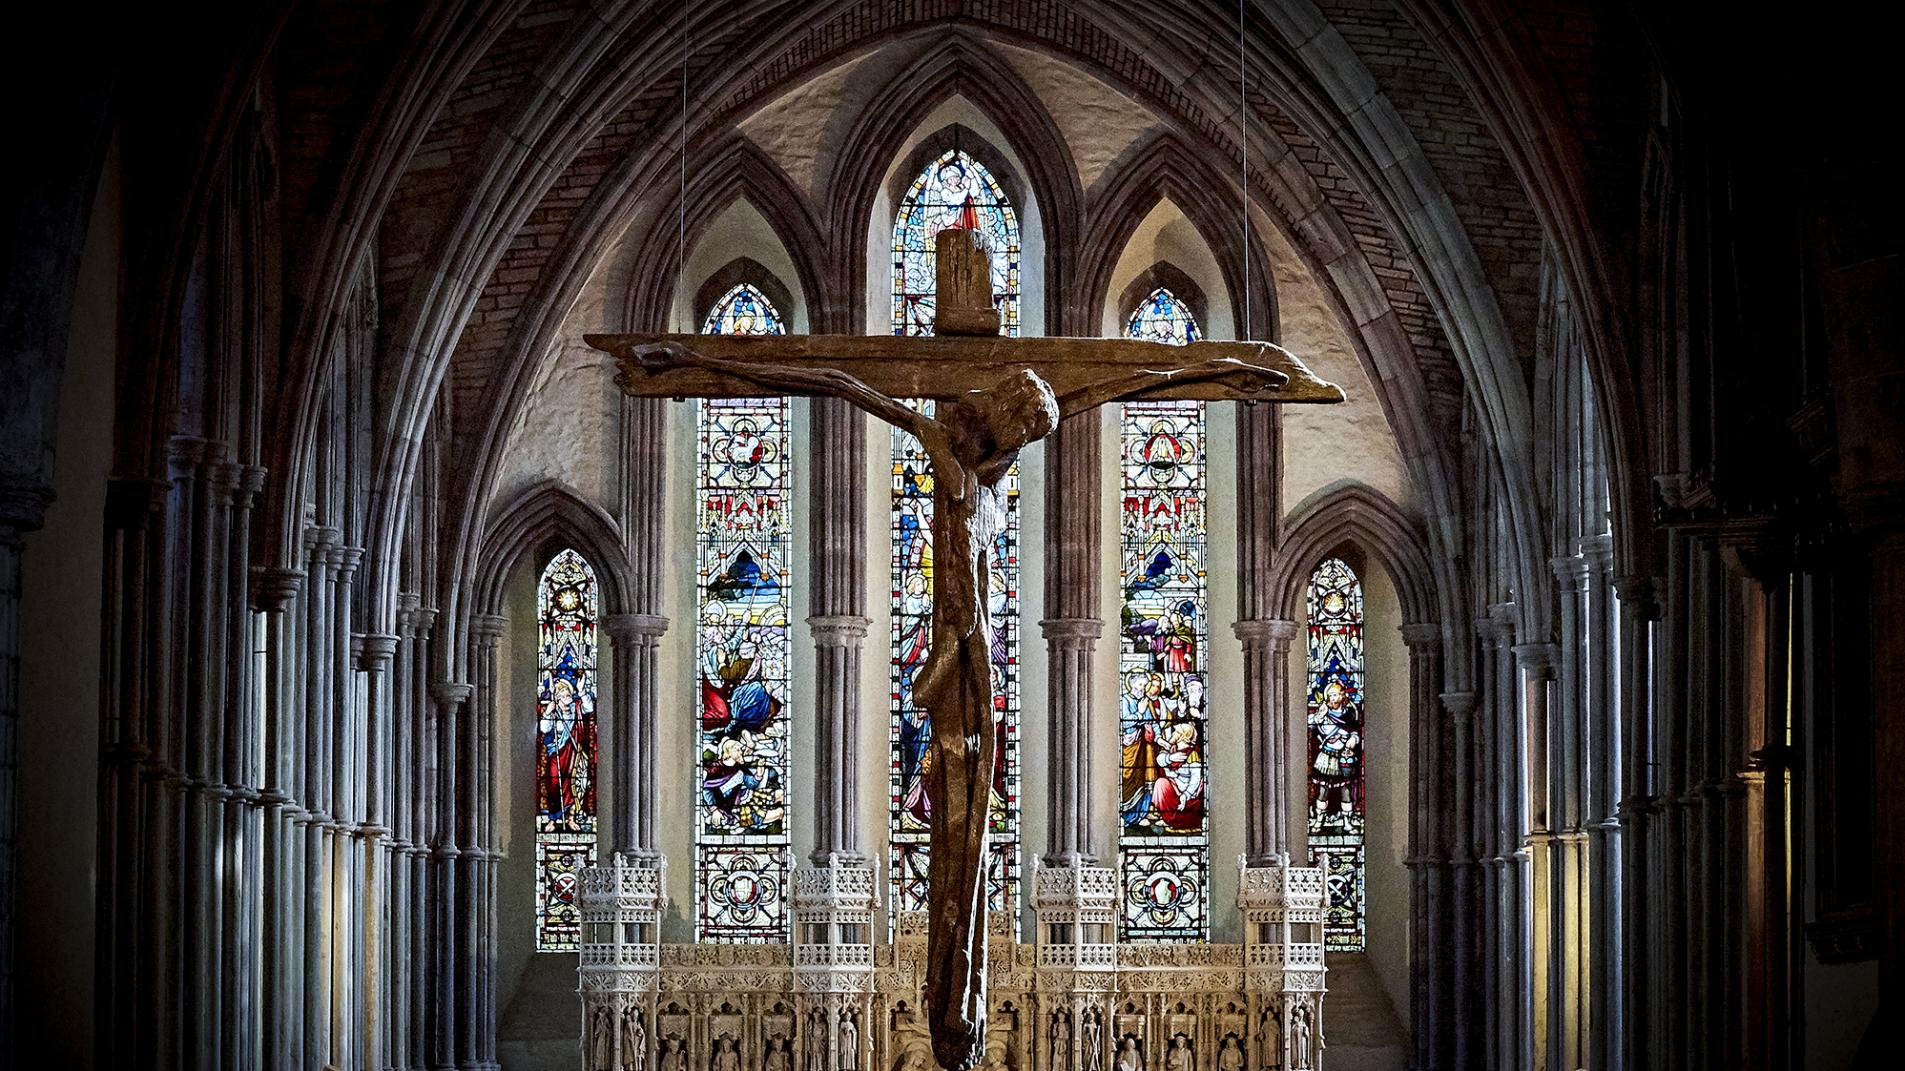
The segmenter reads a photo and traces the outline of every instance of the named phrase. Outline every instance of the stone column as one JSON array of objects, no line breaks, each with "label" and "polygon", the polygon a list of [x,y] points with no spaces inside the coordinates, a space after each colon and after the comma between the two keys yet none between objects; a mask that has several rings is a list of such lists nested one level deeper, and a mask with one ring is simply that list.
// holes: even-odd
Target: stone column
[{"label": "stone column", "polygon": [[1587,639],[1586,753],[1590,757],[1584,787],[1584,821],[1588,834],[1587,864],[1591,885],[1587,892],[1587,925],[1591,943],[1587,950],[1587,1051],[1583,1057],[1587,1071],[1612,1071],[1622,1065],[1623,1008],[1621,1003],[1623,898],[1622,872],[1624,843],[1620,823],[1625,747],[1621,721],[1619,645],[1621,628],[1614,599],[1612,537],[1602,534],[1582,542],[1589,564]]},{"label": "stone column", "polygon": [[297,809],[292,768],[301,748],[297,698],[300,693],[296,624],[289,610],[296,604],[305,575],[300,571],[275,567],[255,571],[256,607],[262,612],[263,646],[266,653],[264,710],[260,713],[264,760],[259,801],[263,814],[261,849],[264,914],[261,925],[260,1048],[266,1068],[288,1067],[302,1033],[297,1021],[295,938],[303,922],[291,910],[297,879],[293,868],[301,855],[292,816]]},{"label": "stone column", "polygon": [[791,874],[790,916],[796,935],[797,987],[859,993],[869,990],[873,936],[872,915],[877,896],[874,871],[861,830],[859,737],[862,653],[870,624],[862,568],[866,559],[868,534],[865,521],[867,436],[865,417],[840,399],[814,399],[808,412],[812,492],[807,522],[811,569],[808,625],[814,642],[815,722],[817,729],[813,800],[815,839],[808,865]]},{"label": "stone column", "polygon": [[1551,931],[1544,927],[1537,931],[1535,905],[1544,904],[1551,915],[1564,913],[1555,896],[1555,839],[1548,800],[1552,776],[1548,745],[1557,653],[1554,643],[1523,643],[1511,647],[1522,676],[1521,713],[1511,726],[1513,763],[1516,773],[1516,790],[1510,801],[1511,833],[1522,847],[1513,856],[1514,892],[1511,915],[1516,921],[1509,950],[1516,993],[1522,995],[1509,1005],[1516,1045],[1508,1050],[1511,1060],[1524,1067],[1547,1067],[1555,1056],[1550,1050],[1546,1025],[1559,1012],[1552,961]]},{"label": "stone column", "polygon": [[1440,626],[1433,622],[1412,622],[1401,625],[1401,635],[1409,651],[1409,729],[1411,742],[1410,781],[1412,815],[1408,859],[1411,881],[1411,1016],[1418,1067],[1437,1067],[1436,1053],[1447,1030],[1446,1007],[1447,979],[1436,976],[1446,973],[1450,936],[1445,911],[1450,869],[1440,819],[1446,813],[1443,796],[1441,728],[1439,689],[1441,678]]},{"label": "stone column", "polygon": [[1039,623],[1048,648],[1048,739],[1051,747],[1046,775],[1049,840],[1042,861],[1047,867],[1088,865],[1096,860],[1091,799],[1096,776],[1091,759],[1096,644],[1104,626],[1099,617],[1102,490],[1101,486],[1102,432],[1099,413],[1092,411],[1067,418],[1047,441],[1044,596],[1048,618]]},{"label": "stone column", "polygon": [[610,640],[614,678],[611,693],[610,729],[615,763],[613,773],[613,812],[610,825],[615,849],[635,861],[656,859],[655,835],[656,739],[658,720],[658,646],[669,625],[667,618],[647,613],[607,614],[602,622]]},{"label": "stone column", "polygon": [[1590,729],[1587,706],[1590,700],[1589,560],[1584,553],[1550,559],[1558,596],[1560,638],[1555,669],[1554,698],[1545,737],[1535,741],[1550,758],[1550,774],[1545,803],[1551,835],[1550,884],[1545,924],[1548,1024],[1545,1041],[1551,1067],[1584,1067],[1589,1046],[1587,1012],[1590,991],[1587,916],[1590,910],[1587,865],[1586,798]]},{"label": "stone column", "polygon": [[1477,707],[1475,692],[1445,692],[1439,696],[1447,718],[1452,789],[1442,797],[1448,811],[1450,875],[1448,929],[1440,949],[1448,958],[1448,993],[1438,1002],[1444,1009],[1447,1038],[1437,1051],[1442,1067],[1457,1069],[1481,1066],[1477,1042],[1480,1014],[1476,997],[1480,976],[1477,952],[1480,877],[1478,869],[1475,712]]},{"label": "stone column", "polygon": [[457,765],[459,714],[471,695],[472,687],[464,682],[438,682],[430,688],[437,711],[437,753],[439,757],[435,790],[435,844],[430,856],[435,877],[431,898],[435,1005],[433,1019],[431,1066],[442,1071],[458,1068],[461,1018],[471,1010],[459,1007],[460,980],[468,967],[461,958],[466,949],[459,937],[459,860],[462,854],[458,841],[457,804],[459,799]]},{"label": "stone column", "polygon": [[816,840],[810,859],[816,866],[827,867],[832,859],[841,867],[868,867],[860,826],[858,741],[860,732],[858,687],[862,651],[869,627],[868,618],[852,615],[815,615],[808,619],[815,646],[815,691],[817,735],[814,799]]},{"label": "stone column", "polygon": [[497,778],[496,728],[508,706],[497,685],[500,645],[509,620],[499,615],[475,614],[470,620],[472,696],[473,784],[469,849],[473,860],[470,970],[471,982],[466,994],[471,1024],[470,1050],[464,1054],[465,1066],[484,1070],[496,1066],[496,1025],[497,869],[501,856],[496,835],[496,803],[493,787]]},{"label": "stone column", "polygon": [[1519,1054],[1517,1009],[1528,996],[1514,969],[1521,942],[1517,848],[1520,842],[1518,784],[1522,760],[1515,741],[1520,710],[1514,662],[1510,652],[1514,638],[1513,604],[1494,604],[1476,626],[1482,637],[1482,658],[1478,678],[1485,685],[1478,717],[1478,761],[1476,765],[1482,873],[1481,917],[1483,933],[1481,1028],[1484,1067],[1502,1071],[1523,1066]]},{"label": "stone column", "polygon": [[1654,761],[1653,672],[1654,626],[1660,617],[1655,577],[1625,576],[1615,582],[1620,604],[1618,731],[1621,739],[1620,800],[1620,937],[1617,950],[1626,969],[1618,970],[1620,1035],[1609,1066],[1641,1070],[1653,1066],[1657,1051],[1652,1031],[1658,974],[1652,951],[1660,925],[1652,910],[1649,876],[1653,869],[1652,847],[1658,824]]},{"label": "stone column", "polygon": [[400,857],[392,842],[389,806],[390,793],[393,699],[390,669],[400,641],[394,634],[366,634],[359,639],[359,665],[364,675],[364,704],[366,729],[363,816],[359,831],[365,841],[367,945],[363,958],[368,978],[374,982],[367,1008],[364,1035],[367,1067],[384,1069],[392,1065],[389,1022],[395,1002],[391,967],[399,954],[391,945],[393,930],[390,920],[394,874]]},{"label": "stone column", "polygon": [[22,592],[23,535],[40,527],[52,495],[50,488],[35,485],[0,489],[0,1061],[10,1060],[14,1049],[13,1015],[15,920],[15,890],[18,753],[17,749],[19,654],[19,603]]},{"label": "stone column", "polygon": [[1244,646],[1243,680],[1246,763],[1246,853],[1248,865],[1257,867],[1273,865],[1290,850],[1291,836],[1287,742],[1291,724],[1290,646],[1301,630],[1293,620],[1241,620],[1232,627]]}]

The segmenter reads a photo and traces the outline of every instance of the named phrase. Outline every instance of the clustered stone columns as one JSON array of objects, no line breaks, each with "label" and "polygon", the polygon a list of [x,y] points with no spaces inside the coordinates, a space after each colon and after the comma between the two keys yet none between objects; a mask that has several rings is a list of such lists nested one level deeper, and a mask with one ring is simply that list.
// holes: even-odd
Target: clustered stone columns
[{"label": "clustered stone columns", "polygon": [[465,755],[469,771],[469,797],[464,806],[464,852],[469,878],[463,934],[468,949],[463,998],[471,1012],[465,1016],[464,1066],[482,1071],[496,1067],[497,913],[500,850],[495,793],[497,763],[496,726],[507,723],[509,706],[497,690],[501,639],[507,633],[508,619],[499,615],[474,613],[469,620],[472,713],[466,733]]},{"label": "clustered stone columns", "polygon": [[1478,1066],[1495,1071],[1527,1066],[1521,1043],[1524,1036],[1519,1009],[1528,990],[1521,977],[1524,941],[1523,883],[1521,842],[1525,805],[1520,778],[1525,750],[1521,732],[1521,713],[1514,656],[1514,605],[1496,603],[1475,625],[1480,636],[1478,678],[1481,683],[1474,738],[1476,855],[1479,871],[1480,985],[1479,1014],[1472,1021],[1480,1036],[1471,1045],[1481,1056]]},{"label": "clustered stone columns", "polygon": [[1095,648],[1103,626],[1097,615],[1100,576],[1102,431],[1098,412],[1090,411],[1066,418],[1047,441],[1048,480],[1045,506],[1046,554],[1044,589],[1048,618],[1039,624],[1048,647],[1048,738],[1051,750],[1047,786],[1049,842],[1042,862],[1049,867],[1088,865],[1096,861],[1091,793],[1095,784],[1091,756]]},{"label": "clustered stone columns", "polygon": [[1480,1015],[1478,1003],[1485,945],[1482,929],[1476,923],[1482,913],[1482,796],[1478,784],[1476,723],[1477,697],[1473,691],[1450,691],[1439,696],[1446,723],[1451,791],[1445,795],[1449,828],[1449,929],[1443,936],[1438,958],[1447,987],[1443,995],[1431,998],[1431,1014],[1446,1008],[1446,1016],[1435,1021],[1440,1028],[1432,1035],[1440,1041],[1427,1066],[1456,1069],[1482,1066],[1478,1060]]},{"label": "clustered stone columns", "polygon": [[1290,779],[1286,746],[1291,724],[1292,683],[1290,677],[1290,649],[1301,628],[1294,621],[1274,619],[1238,621],[1233,627],[1243,646],[1243,681],[1245,740],[1246,856],[1251,866],[1269,866],[1289,853],[1292,826],[1288,804]]},{"label": "clustered stone columns", "polygon": [[19,663],[19,605],[22,592],[23,535],[40,527],[52,495],[49,488],[34,486],[0,489],[0,1058],[10,1058],[13,1051],[13,1021],[16,835],[17,827],[17,746]]},{"label": "clustered stone columns", "polygon": [[1444,1037],[1448,1026],[1448,978],[1436,978],[1450,946],[1446,909],[1451,867],[1442,823],[1451,786],[1433,772],[1443,770],[1444,728],[1438,692],[1442,680],[1440,624],[1432,622],[1408,622],[1399,630],[1409,653],[1409,698],[1411,825],[1407,866],[1411,879],[1411,938],[1412,1006],[1410,1014],[1419,1066],[1435,1066],[1431,1055],[1438,1038]]},{"label": "clustered stone columns", "polygon": [[603,623],[610,640],[614,679],[610,694],[611,751],[614,757],[611,831],[615,850],[633,861],[657,862],[655,789],[658,718],[658,648],[670,622],[664,617],[649,613],[607,614]]}]

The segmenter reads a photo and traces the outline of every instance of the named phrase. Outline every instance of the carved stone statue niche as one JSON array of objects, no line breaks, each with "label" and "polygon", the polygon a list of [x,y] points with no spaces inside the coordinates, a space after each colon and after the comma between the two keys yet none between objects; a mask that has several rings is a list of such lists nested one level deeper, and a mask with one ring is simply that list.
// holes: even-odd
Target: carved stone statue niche
[{"label": "carved stone statue niche", "polygon": [[[990,257],[980,238],[971,231],[947,230],[936,236],[937,337],[657,335],[586,336],[589,344],[619,357],[618,386],[629,395],[687,397],[788,394],[838,397],[918,438],[934,468],[932,632],[929,655],[915,681],[915,695],[931,719],[929,917],[925,1004],[937,1062],[948,1071],[969,1071],[985,1061],[986,1011],[986,836],[995,745],[989,586],[995,540],[1007,521],[1004,479],[1023,448],[1053,432],[1062,419],[1114,402],[1149,398],[1327,402],[1342,401],[1341,389],[1315,378],[1294,356],[1266,342],[1200,342],[1169,348],[1134,339],[1002,338],[990,288]],[[938,400],[936,414],[927,416],[902,401],[916,396]]]}]

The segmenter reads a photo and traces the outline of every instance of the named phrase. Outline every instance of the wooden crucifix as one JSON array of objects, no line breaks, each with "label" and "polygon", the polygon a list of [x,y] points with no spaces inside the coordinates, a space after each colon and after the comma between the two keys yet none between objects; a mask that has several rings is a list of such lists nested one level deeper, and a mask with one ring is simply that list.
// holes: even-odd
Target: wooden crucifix
[{"label": "wooden crucifix", "polygon": [[[1006,522],[1005,477],[1023,447],[1050,434],[1063,418],[1115,401],[1164,399],[1326,403],[1344,400],[1340,388],[1318,379],[1294,356],[1271,343],[1198,341],[1176,348],[1134,339],[1004,338],[992,299],[989,254],[977,232],[949,229],[936,235],[936,334],[932,337],[666,334],[587,335],[587,343],[619,358],[619,388],[631,396],[698,397],[797,395],[838,397],[918,438],[933,465],[933,610],[929,652],[914,687],[931,724],[929,887],[931,891],[925,997],[936,1059],[948,1071],[968,1071],[983,1062],[987,999],[986,882],[989,794],[995,760],[990,582],[995,541]],[[931,398],[939,404],[930,417],[905,404],[907,398]]]}]

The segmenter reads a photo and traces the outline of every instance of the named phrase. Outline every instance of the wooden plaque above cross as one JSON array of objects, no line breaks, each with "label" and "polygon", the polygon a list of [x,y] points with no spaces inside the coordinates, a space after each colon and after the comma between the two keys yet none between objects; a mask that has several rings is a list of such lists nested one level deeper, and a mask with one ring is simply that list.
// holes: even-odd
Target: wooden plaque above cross
[{"label": "wooden plaque above cross", "polygon": [[[1167,399],[1288,403],[1340,403],[1342,389],[1317,378],[1293,355],[1271,343],[1198,341],[1179,347],[1132,339],[1004,338],[990,288],[990,256],[976,232],[948,229],[936,235],[936,334],[932,337],[660,334],[586,335],[588,344],[619,358],[618,386],[627,395],[676,398],[795,395],[839,397],[917,437],[932,463],[935,480],[931,534],[936,562],[930,652],[914,683],[914,694],[931,721],[929,914],[926,1004],[937,1061],[949,1071],[968,1071],[983,1061],[986,1011],[986,836],[995,745],[989,586],[994,540],[1005,524],[1004,478],[1023,447],[1051,433],[1062,418],[1112,402]],[[940,404],[930,417],[905,404],[906,398],[932,398]]]}]

